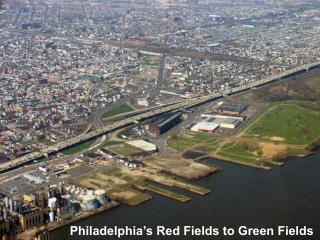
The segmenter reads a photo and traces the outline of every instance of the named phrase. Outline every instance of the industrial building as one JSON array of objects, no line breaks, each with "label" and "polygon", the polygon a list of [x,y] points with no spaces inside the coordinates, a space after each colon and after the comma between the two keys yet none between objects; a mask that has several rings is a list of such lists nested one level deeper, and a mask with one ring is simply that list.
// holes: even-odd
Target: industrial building
[{"label": "industrial building", "polygon": [[181,113],[167,113],[169,114],[164,114],[159,117],[153,121],[149,124],[149,132],[154,135],[157,136],[158,136],[166,132],[178,124],[182,121]]},{"label": "industrial building", "polygon": [[29,181],[34,183],[38,185],[42,184],[42,183],[46,181],[42,178],[43,177],[32,175],[34,174],[26,173],[22,175],[24,176],[23,177],[27,179]]},{"label": "industrial building", "polygon": [[222,128],[233,129],[240,125],[243,121],[243,118],[241,117],[236,117],[221,115],[215,115],[204,114],[200,115],[208,120],[205,121],[217,124]]},{"label": "industrial building", "polygon": [[194,125],[191,129],[192,131],[203,132],[212,132],[219,128],[231,129],[235,129],[237,127],[243,122],[243,118],[239,117],[228,116],[222,115],[218,115],[202,114],[201,117],[205,119],[202,121]]},{"label": "industrial building", "polygon": [[247,104],[230,102],[228,101],[219,101],[217,105],[216,112],[224,114],[238,116],[250,106]]},{"label": "industrial building", "polygon": [[218,127],[219,129],[219,124],[214,123],[210,122],[203,121],[201,122],[200,122],[195,125],[191,128],[191,131],[202,132],[212,132],[216,130]]},{"label": "industrial building", "polygon": [[9,221],[8,221],[5,219],[1,219],[0,222],[0,236],[4,236],[5,234],[9,233],[10,227]]},{"label": "industrial building", "polygon": [[24,231],[31,228],[36,227],[42,226],[44,222],[43,213],[39,208],[32,208],[32,209],[22,212],[19,216],[19,222],[22,229]]},{"label": "industrial building", "polygon": [[138,149],[142,151],[150,153],[157,152],[158,149],[156,145],[147,141],[143,140],[131,140],[133,141],[128,141],[124,144],[127,145],[128,145]]}]

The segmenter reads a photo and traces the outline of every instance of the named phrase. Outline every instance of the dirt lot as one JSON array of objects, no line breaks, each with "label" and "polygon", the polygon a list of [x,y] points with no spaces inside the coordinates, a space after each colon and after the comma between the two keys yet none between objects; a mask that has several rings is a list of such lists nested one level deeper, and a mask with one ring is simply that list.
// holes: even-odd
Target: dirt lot
[{"label": "dirt lot", "polygon": [[214,168],[214,167],[199,163],[189,160],[182,158],[180,154],[176,154],[172,155],[169,155],[165,157],[160,157],[160,156],[143,161],[146,165],[159,170],[162,171],[170,173],[177,176],[192,180],[198,179],[202,177],[206,176],[218,170],[218,169]]}]

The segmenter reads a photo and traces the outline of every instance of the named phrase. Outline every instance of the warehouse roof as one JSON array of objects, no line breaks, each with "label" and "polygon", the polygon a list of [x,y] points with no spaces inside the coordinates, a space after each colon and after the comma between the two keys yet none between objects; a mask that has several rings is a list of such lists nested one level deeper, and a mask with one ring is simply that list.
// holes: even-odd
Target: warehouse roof
[{"label": "warehouse roof", "polygon": [[157,150],[157,146],[155,144],[148,142],[144,140],[132,140],[134,141],[129,141],[125,143],[131,146],[135,147],[142,150],[146,152],[156,151]]},{"label": "warehouse roof", "polygon": [[156,119],[153,122],[152,120],[152,124],[159,126],[157,127],[161,127],[163,126],[177,117],[181,115],[182,114],[178,113],[173,114],[169,113],[170,114],[164,114],[160,117]]},{"label": "warehouse roof", "polygon": [[204,122],[200,122],[196,124],[196,125],[191,128],[192,131],[200,131],[198,130],[207,131],[213,131],[219,127],[219,124],[215,124],[217,123],[202,121]]}]

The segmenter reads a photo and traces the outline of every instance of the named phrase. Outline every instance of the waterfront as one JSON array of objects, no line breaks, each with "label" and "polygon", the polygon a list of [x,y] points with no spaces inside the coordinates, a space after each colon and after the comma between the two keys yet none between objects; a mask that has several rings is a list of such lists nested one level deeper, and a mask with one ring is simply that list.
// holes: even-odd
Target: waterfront
[{"label": "waterfront", "polygon": [[[224,170],[195,182],[201,186],[211,189],[212,193],[206,196],[200,196],[179,190],[193,199],[189,202],[184,204],[156,195],[153,200],[134,208],[123,206],[79,222],[80,226],[92,225],[96,227],[109,226],[144,226],[153,227],[159,225],[171,226],[184,225],[228,226],[237,228],[241,225],[246,225],[252,227],[273,227],[278,225],[303,226],[313,227],[317,236],[319,236],[320,210],[320,194],[318,188],[320,181],[320,149],[315,154],[302,159],[296,158],[288,160],[284,167],[274,167],[272,171],[264,171],[214,160]],[[104,239],[91,237],[69,237],[69,227],[57,231],[54,239]],[[278,238],[264,237],[262,239],[296,239],[298,238]],[[217,236],[210,239],[219,239]],[[309,237],[301,239],[314,239]],[[261,239],[253,237],[250,239]],[[183,239],[192,239],[188,237]],[[125,237],[121,239],[129,239]]]}]

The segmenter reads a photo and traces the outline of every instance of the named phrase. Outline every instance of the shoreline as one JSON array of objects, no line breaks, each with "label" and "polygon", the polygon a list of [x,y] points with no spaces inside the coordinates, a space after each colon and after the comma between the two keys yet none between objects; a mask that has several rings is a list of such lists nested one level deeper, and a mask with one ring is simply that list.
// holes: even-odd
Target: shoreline
[{"label": "shoreline", "polygon": [[92,211],[85,211],[81,212],[77,215],[73,216],[70,220],[67,220],[61,223],[57,221],[50,223],[47,224],[40,227],[36,230],[28,231],[21,233],[21,239],[26,240],[30,240],[35,238],[33,237],[44,237],[46,236],[51,237],[51,234],[55,231],[61,228],[68,226],[68,225],[76,223],[88,218],[92,217],[112,209],[120,206],[122,204],[120,203],[115,201],[111,201],[103,206]]}]

